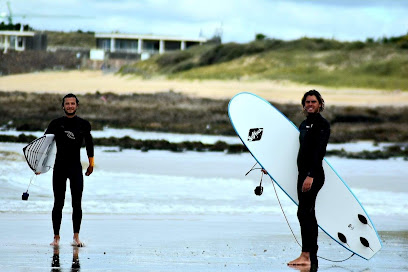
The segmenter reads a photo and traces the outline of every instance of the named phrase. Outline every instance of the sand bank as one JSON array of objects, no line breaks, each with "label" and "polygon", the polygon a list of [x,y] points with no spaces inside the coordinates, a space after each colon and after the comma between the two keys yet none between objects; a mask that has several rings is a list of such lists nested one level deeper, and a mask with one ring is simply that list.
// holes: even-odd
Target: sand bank
[{"label": "sand bank", "polygon": [[73,92],[78,93],[113,92],[118,94],[135,93],[151,93],[167,91],[171,90],[193,96],[213,98],[223,98],[228,99],[240,92],[247,91],[257,94],[269,100],[281,103],[298,103],[304,92],[310,89],[316,89],[322,92],[327,104],[342,105],[362,105],[367,106],[386,105],[403,106],[408,105],[408,93],[399,91],[386,91],[350,88],[329,88],[318,86],[304,85],[281,81],[227,80],[223,81],[211,80],[194,81],[184,80],[170,80],[162,78],[155,78],[146,80],[129,76],[121,76],[100,71],[51,71],[34,73],[5,76],[0,77],[0,90],[5,91],[43,92],[62,93]]}]

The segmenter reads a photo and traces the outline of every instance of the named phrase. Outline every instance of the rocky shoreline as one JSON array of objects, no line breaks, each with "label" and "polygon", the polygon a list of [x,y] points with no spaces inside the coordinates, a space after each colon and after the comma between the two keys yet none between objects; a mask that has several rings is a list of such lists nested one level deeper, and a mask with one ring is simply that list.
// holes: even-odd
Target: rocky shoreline
[{"label": "rocky shoreline", "polygon": [[[129,94],[99,93],[79,95],[80,105],[78,114],[91,122],[93,130],[100,130],[105,127],[134,129],[141,131],[151,131],[173,133],[192,133],[206,135],[236,135],[230,123],[227,112],[229,99],[213,99],[193,97],[171,91],[159,93],[149,94]],[[352,141],[368,140],[375,142],[404,143],[408,142],[408,107],[399,107],[383,106],[379,107],[349,106],[328,106],[323,114],[329,121],[332,129],[330,143],[346,143]],[[14,129],[18,131],[44,131],[50,121],[62,115],[60,94],[18,92],[0,92],[0,102],[5,106],[0,108],[0,129],[5,130]],[[222,141],[212,145],[195,142],[172,143],[167,141],[143,140],[136,140],[129,137],[121,138],[96,138],[96,145],[138,149],[146,151],[156,149],[178,151],[190,150],[199,151],[225,151],[231,153],[245,152],[245,148],[241,145],[230,145]],[[350,154],[342,150],[332,151],[328,154],[347,157],[368,158],[408,157],[406,147],[397,145],[389,150],[378,152],[361,152],[357,154]],[[304,119],[299,105],[291,104],[282,104],[271,102],[297,126]],[[0,135],[0,142],[30,142],[34,136],[23,135],[17,136]]]},{"label": "rocky shoreline", "polygon": [[[104,138],[94,138],[94,144],[97,146],[112,147],[114,148],[105,150],[105,152],[119,152],[125,149],[133,149],[140,150],[143,152],[147,152],[150,150],[163,150],[175,152],[195,151],[198,152],[224,152],[228,154],[239,154],[244,152],[248,152],[247,148],[242,144],[229,144],[223,141],[218,141],[213,144],[207,144],[197,141],[184,141],[180,143],[175,143],[164,140],[145,140],[133,139],[128,136],[118,138],[114,137]],[[365,150],[357,152],[348,152],[343,149],[328,150],[326,154],[328,156],[334,156],[347,158],[373,160],[378,159],[401,158],[408,161],[408,144],[394,144],[384,148],[381,150],[369,151]],[[7,135],[2,135],[0,131],[0,142],[28,143],[37,138],[32,135],[20,134],[19,136]]]}]

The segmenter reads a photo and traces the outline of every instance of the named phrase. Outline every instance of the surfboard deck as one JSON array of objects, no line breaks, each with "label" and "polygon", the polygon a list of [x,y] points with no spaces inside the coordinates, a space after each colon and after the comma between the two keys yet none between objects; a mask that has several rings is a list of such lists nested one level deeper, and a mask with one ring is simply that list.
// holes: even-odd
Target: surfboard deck
[{"label": "surfboard deck", "polygon": [[[290,199],[298,206],[298,201],[296,185],[297,181],[297,156],[299,148],[299,130],[292,122],[271,104],[262,98],[251,93],[243,92],[233,97],[229,103],[228,112],[231,122],[238,136],[260,166],[267,170],[268,174]],[[325,172],[325,183],[317,196],[315,212],[319,227],[336,242],[357,255],[367,260],[374,256],[382,247],[380,238],[371,220],[361,204],[351,190],[325,158],[322,164]]]},{"label": "surfboard deck", "polygon": [[56,145],[54,137],[56,137],[52,134],[46,134],[38,138],[33,141],[23,148],[23,152],[27,162],[30,168],[36,173],[45,173],[50,170],[53,166],[55,161],[56,153]]}]

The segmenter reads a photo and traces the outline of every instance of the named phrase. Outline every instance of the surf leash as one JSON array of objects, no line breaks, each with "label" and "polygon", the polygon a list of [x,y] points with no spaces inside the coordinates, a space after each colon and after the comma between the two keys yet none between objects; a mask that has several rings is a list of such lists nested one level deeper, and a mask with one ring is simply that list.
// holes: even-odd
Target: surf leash
[{"label": "surf leash", "polygon": [[257,161],[253,166],[245,175],[246,176],[252,171],[258,169],[263,169],[259,167],[257,168],[254,167],[259,163]]},{"label": "surf leash", "polygon": [[[275,193],[276,196],[282,212],[284,216],[290,230],[295,240],[300,247],[302,247],[295,235],[291,226],[284,211],[279,198],[277,192],[275,184],[275,181],[270,177]],[[339,262],[343,262],[349,259],[355,255],[355,253],[352,253],[352,255],[342,260],[332,260],[324,257],[318,256],[317,257],[324,260],[337,263]]]},{"label": "surf leash", "polygon": [[31,185],[34,178],[34,176],[36,181],[37,174],[36,176],[35,172],[30,179],[30,181],[27,189],[25,193],[24,191],[22,195],[22,200],[28,200],[29,195],[28,191],[30,187],[30,185]]},{"label": "surf leash", "polygon": [[[270,177],[275,193],[277,199],[283,215],[292,234],[297,244],[301,247],[302,247],[295,235],[293,230],[288,220],[281,203],[276,189],[275,182],[272,177],[268,175]],[[324,260],[332,262],[337,263],[343,262],[348,260],[356,254],[352,252],[352,255],[342,260],[332,260],[324,257],[318,256],[317,257]],[[261,195],[263,191],[263,187],[261,186],[262,182],[263,174],[263,170],[262,173],[260,182],[260,185],[254,190],[256,195]],[[245,176],[249,174],[252,171],[256,169],[264,169],[262,168],[255,168],[255,166],[259,163],[257,162],[245,175]],[[260,190],[260,194],[256,193]]]}]

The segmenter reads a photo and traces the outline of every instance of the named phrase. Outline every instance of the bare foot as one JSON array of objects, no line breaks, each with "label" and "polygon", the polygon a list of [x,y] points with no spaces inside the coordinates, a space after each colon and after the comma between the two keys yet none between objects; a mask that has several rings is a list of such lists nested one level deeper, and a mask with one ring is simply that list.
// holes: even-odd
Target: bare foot
[{"label": "bare foot", "polygon": [[84,247],[85,246],[84,243],[81,242],[79,238],[79,233],[74,233],[73,242],[72,241],[72,246],[80,247]]},{"label": "bare foot", "polygon": [[311,266],[310,255],[310,253],[308,252],[302,252],[300,256],[296,259],[288,263],[289,266]]},{"label": "bare foot", "polygon": [[59,235],[55,235],[54,238],[53,242],[49,244],[52,246],[59,246],[60,236]]}]

